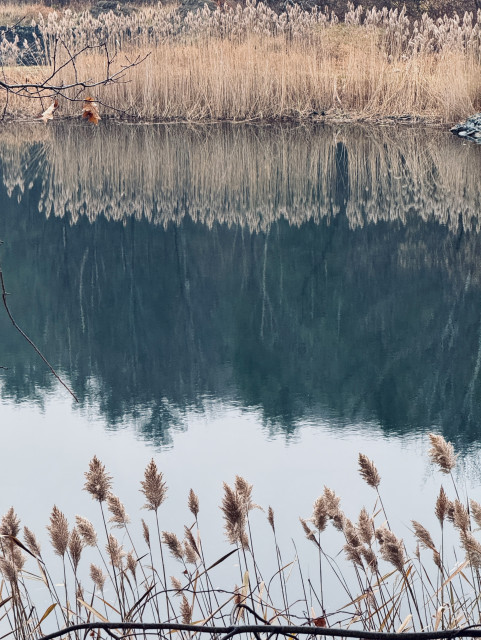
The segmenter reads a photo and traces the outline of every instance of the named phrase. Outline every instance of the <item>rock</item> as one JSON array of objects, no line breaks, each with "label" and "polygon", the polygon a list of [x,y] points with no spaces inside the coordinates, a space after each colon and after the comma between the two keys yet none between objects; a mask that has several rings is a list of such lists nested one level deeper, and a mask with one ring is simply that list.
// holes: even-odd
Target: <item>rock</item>
[{"label": "rock", "polygon": [[478,143],[481,143],[481,112],[469,117],[465,122],[457,124],[450,129],[452,133],[464,138],[472,140]]}]

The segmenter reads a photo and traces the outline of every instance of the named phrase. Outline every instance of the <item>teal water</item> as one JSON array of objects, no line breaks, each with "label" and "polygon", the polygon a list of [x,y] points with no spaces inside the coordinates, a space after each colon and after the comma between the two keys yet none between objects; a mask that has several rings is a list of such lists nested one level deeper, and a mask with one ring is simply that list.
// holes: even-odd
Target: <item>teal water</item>
[{"label": "teal water", "polygon": [[91,501],[81,490],[89,459],[96,453],[115,477],[116,490],[136,514],[141,505],[138,485],[145,465],[153,455],[171,487],[165,513],[168,529],[179,528],[189,487],[196,487],[217,547],[224,545],[219,509],[223,481],[232,482],[236,472],[254,483],[256,503],[273,506],[288,539],[302,535],[297,516],[306,517],[325,483],[343,496],[347,510],[375,502],[370,489],[358,483],[357,454],[361,450],[378,463],[394,522],[405,530],[411,518],[434,519],[425,507],[440,486],[427,457],[429,430],[442,433],[456,444],[474,488],[479,485],[478,457],[481,417],[480,149],[434,129],[364,129],[359,127],[147,126],[106,125],[93,129],[67,123],[51,128],[4,129],[0,151],[0,255],[12,315],[79,397],[76,405],[13,326],[4,312],[0,313],[0,420],[3,444],[0,450],[1,513],[14,503],[26,525],[42,531],[54,502],[71,517],[91,510]]}]

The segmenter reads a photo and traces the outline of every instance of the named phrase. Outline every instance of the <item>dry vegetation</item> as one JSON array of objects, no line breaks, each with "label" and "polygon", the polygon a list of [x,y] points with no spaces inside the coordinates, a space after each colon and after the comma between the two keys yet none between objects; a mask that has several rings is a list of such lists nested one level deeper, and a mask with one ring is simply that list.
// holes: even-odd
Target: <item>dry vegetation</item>
[{"label": "dry vegetation", "polygon": [[[67,60],[68,52],[104,42],[118,65],[150,52],[147,60],[126,78],[127,82],[109,85],[96,98],[120,111],[122,115],[145,120],[233,121],[318,118],[324,115],[343,118],[419,117],[445,122],[455,121],[481,109],[481,13],[434,20],[425,15],[417,21],[408,18],[404,11],[351,8],[340,22],[335,15],[314,9],[308,12],[294,6],[279,14],[260,3],[232,9],[202,10],[182,18],[173,8],[146,7],[125,16],[107,13],[95,18],[88,12],[51,12],[37,21],[41,36],[36,46],[42,54],[36,54],[39,65],[35,68],[17,67],[18,51],[25,43],[8,43],[5,35],[0,45],[6,79],[23,81],[35,74],[46,74]],[[104,51],[89,51],[76,60],[77,78],[100,79],[105,73]],[[10,96],[9,112],[15,116],[39,113],[38,100],[26,100]],[[60,115],[78,115],[78,103],[62,100]],[[61,75],[65,84],[73,80],[75,71],[70,63]],[[71,98],[84,98],[72,92]]]},{"label": "dry vegetation", "polygon": [[[359,469],[362,479],[372,488],[375,505],[372,513],[363,507],[353,521],[341,509],[340,498],[327,486],[314,502],[312,516],[299,519],[307,539],[313,543],[309,567],[301,567],[297,557],[285,559],[278,543],[275,515],[271,508],[253,518],[253,510],[259,509],[252,497],[253,486],[237,475],[233,487],[225,484],[221,507],[225,536],[232,549],[216,561],[207,562],[199,530],[201,514],[198,496],[191,490],[188,497],[189,519],[180,538],[175,533],[161,529],[162,507],[167,495],[166,481],[153,460],[147,466],[140,488],[144,498],[145,519],[141,520],[142,541],[131,534],[134,527],[120,499],[112,491],[112,479],[98,458],[91,459],[84,488],[96,503],[100,514],[100,530],[85,516],[76,516],[76,525],[71,527],[62,511],[54,505],[47,528],[50,542],[57,558],[46,563],[39,540],[31,530],[24,526],[22,543],[20,521],[13,507],[4,515],[0,525],[0,571],[3,576],[0,607],[2,629],[9,624],[15,638],[38,638],[46,626],[62,627],[86,621],[141,622],[191,622],[211,626],[228,624],[229,619],[239,623],[300,624],[389,631],[454,629],[480,622],[479,598],[481,593],[481,545],[476,527],[481,527],[481,504],[461,495],[452,473],[457,461],[453,448],[441,435],[430,434],[430,458],[453,486],[447,493],[442,486],[432,509],[439,523],[439,531],[431,533],[420,522],[412,521],[412,538],[406,543],[391,530],[381,494],[382,480],[375,465],[366,455],[359,454]],[[270,536],[276,566],[274,575],[262,575],[266,559],[255,553],[260,538]],[[234,553],[240,573],[227,576],[229,586],[217,584],[214,570]],[[350,602],[335,612],[327,608],[332,602],[332,584],[338,581]],[[332,525],[338,549],[325,549],[327,527]],[[309,577],[298,582],[296,594],[290,577],[294,570],[302,576],[307,568]],[[38,609],[39,589],[30,580],[36,576],[44,591],[42,609]],[[345,562],[333,558],[342,549]],[[176,566],[174,577],[167,578],[171,566]],[[458,540],[453,550],[446,540]],[[330,594],[325,603],[326,586]],[[417,545],[413,554],[407,549]]]}]

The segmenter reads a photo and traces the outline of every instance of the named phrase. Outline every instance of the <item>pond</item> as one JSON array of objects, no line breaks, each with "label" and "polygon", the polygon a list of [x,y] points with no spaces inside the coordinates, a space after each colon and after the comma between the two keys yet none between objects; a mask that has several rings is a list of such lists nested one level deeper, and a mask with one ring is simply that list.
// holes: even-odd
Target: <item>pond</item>
[{"label": "pond", "polygon": [[254,499],[265,508],[272,504],[285,540],[304,537],[297,517],[309,517],[315,499],[326,484],[340,494],[347,512],[375,504],[375,494],[358,478],[357,457],[361,451],[376,462],[399,536],[407,532],[411,518],[433,523],[432,503],[440,482],[427,457],[429,431],[441,433],[456,444],[473,489],[480,485],[481,363],[481,150],[437,129],[347,126],[161,125],[135,126],[107,124],[94,129],[67,122],[46,128],[41,125],[4,128],[0,157],[2,212],[0,216],[1,260],[12,315],[79,398],[76,404],[1,311],[1,386],[0,513],[14,505],[23,522],[43,536],[52,504],[58,504],[70,519],[95,507],[82,488],[89,460],[96,454],[114,476],[115,488],[136,520],[142,505],[139,484],[145,465],[154,457],[170,488],[163,516],[166,529],[179,530],[184,522],[188,490],[194,487],[205,514],[204,534],[214,539],[212,557],[230,549],[222,533],[222,481],[231,484],[238,473],[254,484]]}]

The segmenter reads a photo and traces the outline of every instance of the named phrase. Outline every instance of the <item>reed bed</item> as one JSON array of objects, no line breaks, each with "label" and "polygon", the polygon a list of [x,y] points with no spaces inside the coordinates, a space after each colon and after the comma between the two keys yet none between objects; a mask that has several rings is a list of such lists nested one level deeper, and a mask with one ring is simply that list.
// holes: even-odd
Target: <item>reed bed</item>
[{"label": "reed bed", "polygon": [[[341,21],[332,13],[315,9],[308,12],[295,5],[278,15],[262,3],[248,3],[244,6],[207,8],[184,15],[172,7],[146,7],[127,15],[116,15],[111,12],[95,17],[89,12],[52,11],[38,19],[39,34],[31,53],[38,58],[40,73],[47,74],[67,60],[69,53],[100,44],[107,46],[119,65],[143,55],[150,54],[147,60],[126,78],[127,82],[113,84],[102,89],[96,97],[115,110],[105,113],[146,120],[262,120],[319,118],[323,114],[339,118],[420,117],[449,123],[481,109],[481,13],[433,19],[426,15],[415,21],[408,18],[404,11],[350,8]],[[26,69],[16,66],[22,48],[28,47],[27,43],[10,39],[4,32],[0,44],[0,55],[8,80],[24,80]],[[76,60],[78,77],[100,80],[105,71],[105,58],[99,49],[86,52]],[[10,97],[9,110],[15,116],[33,114],[40,109],[37,101]],[[63,100],[61,107],[63,115],[78,115],[78,103]],[[68,64],[59,77],[66,84],[74,78],[73,66]],[[73,92],[69,98],[84,98]]]},{"label": "reed bed", "polygon": [[93,223],[99,216],[125,223],[131,218],[144,219],[157,225],[179,224],[186,218],[211,226],[216,223],[239,226],[254,231],[265,231],[282,218],[293,225],[332,220],[341,215],[346,216],[351,229],[388,220],[404,223],[414,216],[446,226],[453,232],[464,230],[481,231],[481,187],[478,179],[479,149],[476,145],[466,145],[449,133],[396,126],[374,128],[357,125],[339,127],[303,126],[214,125],[193,127],[184,125],[124,126],[113,124],[99,128],[60,123],[48,128],[41,123],[27,126],[4,125],[0,155],[4,182],[9,195],[21,200],[35,185],[41,195],[36,201],[40,215],[67,218],[72,225],[85,217]]},{"label": "reed bed", "polygon": [[[232,485],[224,484],[221,508],[226,546],[217,557],[207,559],[200,531],[202,519],[199,498],[191,488],[187,499],[188,519],[182,533],[167,530],[162,517],[162,506],[168,495],[166,480],[153,459],[148,463],[138,489],[143,495],[144,518],[140,520],[142,535],[135,538],[136,524],[132,523],[120,498],[113,493],[113,479],[97,457],[92,458],[85,476],[84,488],[94,501],[95,518],[77,515],[72,527],[61,509],[54,505],[46,528],[53,556],[43,552],[44,536],[38,536],[27,527],[23,527],[12,506],[0,522],[0,571],[1,575],[0,626],[16,638],[40,638],[46,631],[87,621],[189,623],[212,626],[236,623],[300,624],[384,631],[455,629],[480,622],[481,571],[481,505],[463,494],[453,472],[458,461],[452,445],[439,434],[429,434],[431,460],[446,480],[447,488],[441,486],[432,510],[439,524],[437,532],[430,532],[422,523],[412,520],[409,540],[402,540],[391,528],[385,507],[390,497],[382,495],[382,480],[373,460],[359,453],[360,478],[372,489],[374,509],[362,508],[350,517],[342,510],[340,497],[327,486],[314,501],[311,515],[300,518],[300,527],[313,546],[307,566],[303,566],[296,554],[280,548],[275,514],[270,506],[263,510],[254,501],[252,485],[237,475]],[[265,558],[257,553],[258,539],[269,537],[276,566],[273,575],[264,575]],[[236,557],[237,568],[225,576],[226,583],[218,584],[216,570],[230,557]],[[332,608],[332,582],[341,584],[344,600],[338,610]],[[296,592],[290,578],[294,570],[300,577]],[[335,538],[326,538],[327,526],[335,532]],[[334,549],[326,548],[326,540],[335,540]],[[190,634],[178,632],[184,639]]]}]

